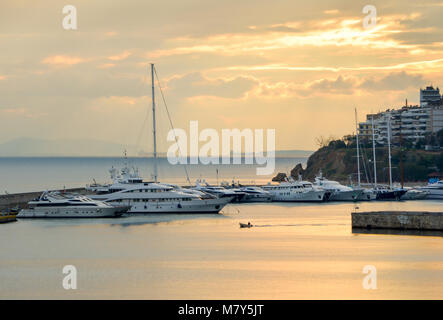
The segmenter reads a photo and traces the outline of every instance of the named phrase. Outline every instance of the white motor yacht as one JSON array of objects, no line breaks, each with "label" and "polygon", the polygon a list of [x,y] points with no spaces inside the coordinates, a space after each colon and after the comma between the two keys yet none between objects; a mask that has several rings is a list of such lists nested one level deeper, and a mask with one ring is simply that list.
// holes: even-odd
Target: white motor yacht
[{"label": "white motor yacht", "polygon": [[112,206],[101,201],[93,200],[85,196],[58,192],[44,192],[40,197],[27,203],[29,207],[20,211],[17,216],[19,218],[93,218],[118,217],[128,210],[130,208],[124,205]]},{"label": "white motor yacht", "polygon": [[407,190],[405,194],[403,194],[400,198],[400,200],[422,200],[427,198],[430,193],[430,192],[426,190],[422,190],[414,188],[404,188]]},{"label": "white motor yacht", "polygon": [[286,181],[282,182],[277,185],[273,185],[269,184],[262,187],[266,191],[270,192],[273,201],[305,202],[320,202],[326,200],[325,197],[326,191],[315,186],[311,182],[305,181],[295,181],[290,177],[286,179]]},{"label": "white motor yacht", "polygon": [[427,191],[429,192],[427,199],[442,200],[443,200],[443,180],[433,182],[429,182],[427,186],[425,186],[417,188],[417,189]]},{"label": "white motor yacht", "polygon": [[363,189],[360,188],[356,189],[340,184],[339,182],[326,179],[322,174],[322,172],[320,169],[319,175],[315,177],[315,185],[320,188],[322,188],[326,191],[330,193],[328,200],[333,201],[357,201],[363,192]]},{"label": "white motor yacht", "polygon": [[129,213],[218,213],[228,203],[233,199],[233,196],[220,198],[216,197],[210,197],[207,195],[201,195],[168,185],[159,183],[149,182],[143,182],[143,183],[127,185],[125,189],[105,194],[95,195],[93,197],[114,205],[125,205],[130,206]]}]

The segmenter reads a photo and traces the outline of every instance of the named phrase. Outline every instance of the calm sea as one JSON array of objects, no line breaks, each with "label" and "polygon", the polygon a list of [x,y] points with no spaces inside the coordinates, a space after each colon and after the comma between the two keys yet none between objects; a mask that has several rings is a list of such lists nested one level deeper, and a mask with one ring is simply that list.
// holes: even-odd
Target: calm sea
[{"label": "calm sea", "polygon": [[[442,201],[390,202],[334,203],[308,204],[295,203],[229,204],[220,215],[155,215],[133,216],[111,219],[78,219],[24,220],[0,225],[0,298],[61,299],[265,299],[443,299],[443,234],[419,235],[368,234],[352,233],[350,213],[354,210],[415,210],[442,211]],[[122,159],[100,158],[10,158],[0,160],[0,183],[3,189],[12,192],[76,186],[82,186],[93,178],[103,182],[108,180],[107,168],[122,165]],[[254,166],[219,166],[219,180],[239,179],[245,181],[258,180]],[[183,169],[162,164],[159,171],[163,181],[184,182]],[[77,290],[63,289],[63,268],[72,264],[77,270]],[[203,177],[215,182],[215,167],[189,167],[191,178]],[[365,290],[363,268],[368,265],[376,267],[376,289]],[[140,168],[142,176],[149,177],[152,163],[145,159],[129,159]],[[286,171],[303,159],[277,159],[277,171]],[[256,227],[240,230],[238,222],[250,222]]]},{"label": "calm sea", "polygon": [[[26,220],[0,225],[0,241],[2,245],[0,263],[0,299],[28,298],[33,299],[107,299],[332,299],[443,299],[443,239],[442,235],[420,236],[352,233],[350,212],[354,210],[354,203],[295,204],[268,203],[232,205],[227,206],[220,215],[166,215],[134,216],[115,219],[79,220]],[[361,210],[399,209],[436,211],[442,209],[442,203],[434,201],[410,202],[366,202],[358,204]],[[77,271],[77,290],[65,290],[62,285],[64,275],[62,271],[65,265],[74,265]],[[365,275],[362,271],[365,265],[374,266],[376,271],[376,289],[366,290],[362,285]],[[238,222],[249,222],[257,226],[250,229],[240,229]]]},{"label": "calm sea", "polygon": [[[17,157],[19,158],[0,158],[0,194],[33,191],[38,191],[76,187],[82,187],[93,182],[93,178],[100,183],[111,182],[108,170],[113,166],[119,169],[124,165],[125,160],[121,158],[108,158],[92,157],[86,158],[78,157],[56,158],[51,157],[35,158]],[[217,169],[219,182],[226,181],[239,180],[244,183],[268,183],[277,172],[288,172],[298,163],[306,163],[307,158],[276,158],[274,174],[263,176],[256,175],[256,168],[263,166],[242,164],[238,165],[186,165],[190,180],[194,185],[197,178],[205,179],[211,183],[217,183]],[[166,158],[160,158],[158,168],[160,181],[187,185],[184,165],[170,165]],[[128,158],[126,161],[128,165],[138,167],[140,175],[146,180],[152,179],[153,169],[153,158]]]}]

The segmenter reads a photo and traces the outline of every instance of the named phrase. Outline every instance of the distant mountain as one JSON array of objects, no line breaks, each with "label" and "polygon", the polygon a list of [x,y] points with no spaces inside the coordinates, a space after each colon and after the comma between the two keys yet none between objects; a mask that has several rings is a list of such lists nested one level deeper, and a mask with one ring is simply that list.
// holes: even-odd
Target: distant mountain
[{"label": "distant mountain", "polygon": [[[22,137],[4,143],[0,143],[0,157],[27,157],[40,156],[44,157],[49,156],[69,156],[82,157],[95,156],[108,157],[123,156],[126,149],[128,156],[132,156],[153,157],[152,152],[141,151],[135,152],[135,146],[131,145],[128,146],[121,144],[97,140],[76,139],[56,140],[42,139]],[[310,156],[314,151],[296,150],[283,150],[275,152],[276,157],[302,158]],[[167,157],[165,152],[159,152],[158,157]]]},{"label": "distant mountain", "polygon": [[0,144],[0,157],[16,156],[20,157],[37,156],[76,156],[80,157],[85,156],[122,156],[126,149],[129,155],[133,155],[134,146],[129,146],[129,147],[116,143],[94,140],[77,139],[69,140],[50,140],[31,138],[18,138],[2,144]]}]

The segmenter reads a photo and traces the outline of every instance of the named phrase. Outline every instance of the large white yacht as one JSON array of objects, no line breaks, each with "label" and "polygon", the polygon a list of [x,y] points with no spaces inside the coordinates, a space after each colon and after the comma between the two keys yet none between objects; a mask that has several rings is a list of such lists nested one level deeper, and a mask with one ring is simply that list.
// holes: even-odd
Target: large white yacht
[{"label": "large white yacht", "polygon": [[426,186],[417,188],[417,189],[427,191],[429,192],[427,199],[442,200],[443,200],[443,180],[438,180],[440,181],[432,182],[431,182],[427,185]]},{"label": "large white yacht", "polygon": [[339,182],[326,179],[322,174],[322,172],[320,169],[319,175],[315,177],[315,186],[322,188],[326,191],[330,193],[328,200],[333,201],[357,201],[362,194],[364,189],[358,188],[353,188],[340,184]]},{"label": "large white yacht", "polygon": [[305,181],[295,181],[290,177],[286,179],[286,181],[282,182],[277,185],[273,185],[269,184],[262,187],[265,191],[270,192],[273,201],[279,201],[302,202],[318,202],[326,200],[326,191],[315,186],[311,182]]},{"label": "large white yacht", "polygon": [[20,211],[17,216],[19,218],[93,218],[118,217],[128,210],[128,206],[121,205],[117,206],[112,206],[101,201],[93,200],[85,196],[59,192],[44,192],[40,197],[27,203],[29,207]]},{"label": "large white yacht", "polygon": [[[187,192],[187,190],[177,189],[172,186],[164,184],[152,182],[144,182],[142,183],[136,183],[125,185],[122,190],[99,194],[92,196],[94,199],[98,199],[114,205],[125,205],[130,206],[129,213],[217,213],[228,203],[234,198],[228,197],[218,198],[214,196],[204,195],[199,195],[193,192]],[[112,185],[111,190],[114,188]]]},{"label": "large white yacht", "polygon": [[184,189],[175,185],[163,184],[158,182],[156,128],[154,82],[154,75],[155,71],[153,63],[151,65],[152,91],[153,137],[153,146],[154,170],[152,182],[144,182],[140,176],[137,168],[129,168],[126,163],[119,175],[113,167],[110,171],[113,183],[108,185],[98,185],[96,184],[88,186],[88,190],[97,193],[90,198],[101,200],[114,205],[125,205],[130,206],[129,213],[219,213],[222,208],[234,198],[228,197],[219,198],[203,193],[198,193],[188,189]]}]

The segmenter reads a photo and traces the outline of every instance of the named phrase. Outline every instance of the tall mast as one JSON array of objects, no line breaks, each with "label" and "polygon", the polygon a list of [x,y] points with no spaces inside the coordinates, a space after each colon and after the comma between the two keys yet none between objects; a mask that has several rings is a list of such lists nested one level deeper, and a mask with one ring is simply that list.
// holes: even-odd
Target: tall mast
[{"label": "tall mast", "polygon": [[388,133],[388,152],[389,170],[389,177],[390,189],[392,189],[392,177],[391,160],[391,146],[390,142],[391,138],[391,117],[389,113],[387,133]]},{"label": "tall mast", "polygon": [[359,152],[359,137],[358,128],[357,111],[355,107],[355,113],[356,131],[356,135],[357,153],[357,160],[358,178],[358,187],[361,187],[360,170],[360,164],[359,157],[360,159]]},{"label": "tall mast", "polygon": [[156,134],[156,127],[155,106],[155,100],[154,79],[154,65],[155,64],[151,63],[151,70],[152,90],[152,101],[153,121],[153,143],[154,169],[154,182],[157,182],[158,176],[157,159],[157,155]]},{"label": "tall mast", "polygon": [[372,133],[373,151],[373,157],[374,175],[374,188],[378,187],[377,186],[377,177],[376,164],[376,160],[375,143],[375,139],[374,122],[374,117],[372,114]]}]

